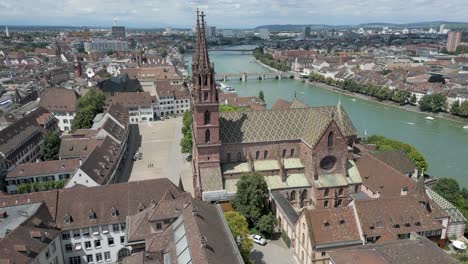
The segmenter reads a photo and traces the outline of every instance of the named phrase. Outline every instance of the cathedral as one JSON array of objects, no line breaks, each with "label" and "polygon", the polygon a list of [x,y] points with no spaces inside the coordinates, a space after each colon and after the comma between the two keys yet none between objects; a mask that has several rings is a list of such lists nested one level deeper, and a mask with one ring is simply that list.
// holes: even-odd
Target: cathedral
[{"label": "cathedral", "polygon": [[196,50],[193,57],[192,72],[192,89],[191,93],[193,122],[192,128],[193,150],[193,178],[196,197],[205,201],[223,201],[231,199],[237,191],[236,183],[244,173],[256,172],[264,176],[270,190],[282,193],[291,204],[299,208],[310,205],[320,208],[332,208],[346,205],[350,194],[360,191],[362,181],[352,157],[354,145],[357,139],[357,131],[339,102],[337,106],[311,107],[296,99],[291,102],[280,100],[269,110],[234,112],[219,112],[219,92],[216,86],[214,65],[210,63],[205,36],[205,14],[197,12],[196,39]]}]

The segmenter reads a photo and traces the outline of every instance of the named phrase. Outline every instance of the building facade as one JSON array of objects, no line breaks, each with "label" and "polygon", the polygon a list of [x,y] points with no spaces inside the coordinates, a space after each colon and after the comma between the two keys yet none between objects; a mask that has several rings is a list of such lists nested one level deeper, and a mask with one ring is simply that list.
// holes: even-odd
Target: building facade
[{"label": "building facade", "polygon": [[460,45],[462,34],[462,32],[452,31],[448,33],[447,45],[447,49],[449,52],[453,52],[457,50],[455,49]]}]

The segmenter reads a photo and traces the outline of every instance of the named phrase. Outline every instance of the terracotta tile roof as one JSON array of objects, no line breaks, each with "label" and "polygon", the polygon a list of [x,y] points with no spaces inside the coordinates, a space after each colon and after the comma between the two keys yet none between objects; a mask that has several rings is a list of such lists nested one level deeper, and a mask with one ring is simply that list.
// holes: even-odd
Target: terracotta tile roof
[{"label": "terracotta tile roof", "polygon": [[124,127],[127,127],[129,121],[128,120],[129,115],[128,111],[122,104],[115,102],[114,103],[113,102],[109,108],[108,108],[106,113],[110,114],[113,117]]},{"label": "terracotta tile roof", "polygon": [[247,107],[253,110],[265,110],[266,106],[265,102],[254,96],[246,97],[241,97],[236,94],[238,93],[221,93],[220,92],[219,97],[220,104],[231,105],[241,107]]},{"label": "terracotta tile roof", "polygon": [[372,153],[373,156],[380,160],[384,162],[395,169],[404,174],[412,173],[414,172],[416,168],[413,162],[406,153],[402,150],[387,150],[389,151],[384,151]]},{"label": "terracotta tile roof", "polygon": [[59,88],[47,88],[44,93],[41,97],[40,101],[40,105],[45,108],[52,112],[56,111],[67,112],[75,112],[77,109],[77,104],[78,96],[73,89]]},{"label": "terracotta tile roof", "polygon": [[414,196],[409,195],[407,196],[362,200],[354,200],[355,206],[360,222],[363,234],[368,237],[377,237],[381,236],[386,232],[390,232],[396,235],[401,234],[405,234],[413,232],[418,232],[436,230],[442,229],[444,227],[435,219],[438,218],[448,217],[448,215],[444,212],[434,203],[430,203],[431,211],[424,207],[420,203]]},{"label": "terracotta tile roof", "polygon": [[[176,195],[182,193],[178,188],[167,179],[156,179],[150,180],[93,187],[76,186],[72,188],[59,190],[57,217],[56,221],[58,226],[62,229],[68,230],[86,226],[119,223],[125,222],[127,216],[138,213],[137,205],[141,203],[148,206],[152,201],[157,203],[161,200],[165,192],[169,190]],[[96,219],[88,219],[88,213],[91,209],[96,215]],[[67,214],[70,215],[72,220],[70,224],[65,224],[64,218]],[[116,216],[111,215],[114,208],[117,212]]]},{"label": "terracotta tile roof", "polygon": [[149,92],[130,92],[126,93],[121,93],[111,96],[106,97],[106,105],[110,105],[114,102],[118,103],[127,108],[137,107],[142,106],[147,106],[151,107],[153,102],[153,100]]},{"label": "terracotta tile roof", "polygon": [[59,153],[59,157],[62,159],[75,158],[84,159],[89,156],[89,154],[93,152],[95,148],[101,145],[103,141],[102,139],[84,138],[64,138],[61,142]]},{"label": "terracotta tile roof", "polygon": [[76,171],[80,164],[80,161],[77,159],[70,159],[66,160],[56,160],[40,162],[28,163],[20,164],[7,174],[6,178],[10,179],[18,177],[27,177],[39,175],[43,175],[61,173],[72,173]]},{"label": "terracotta tile roof", "polygon": [[130,79],[149,80],[183,80],[182,75],[172,66],[168,67],[163,67],[141,68],[134,68],[122,69],[121,72],[122,74],[127,73]]},{"label": "terracotta tile roof", "polygon": [[311,146],[316,144],[327,127],[333,119],[337,124],[345,136],[351,136],[356,135],[356,131],[351,121],[345,111],[340,107],[315,107],[258,111],[234,112],[224,112],[220,113],[220,141],[224,143],[233,143],[262,142],[282,140],[302,140]]},{"label": "terracotta tile roof", "polygon": [[93,152],[89,155],[80,167],[80,169],[84,172],[97,183],[101,185],[107,184],[109,178],[116,168],[119,155],[119,151],[120,145],[115,142],[114,140],[107,136],[103,141],[101,145],[95,148]]},{"label": "terracotta tile roof", "polygon": [[358,226],[354,215],[354,211],[352,207],[341,207],[339,208],[312,210],[305,211],[309,232],[315,247],[319,247],[320,245],[333,244],[348,242],[362,244],[359,233]]},{"label": "terracotta tile roof", "polygon": [[271,108],[272,110],[285,109],[289,109],[291,105],[291,102],[290,102],[282,99],[278,99],[275,103]]},{"label": "terracotta tile roof", "polygon": [[362,179],[362,184],[376,193],[380,192],[381,197],[394,197],[401,196],[402,188],[406,188],[406,191],[412,189],[415,184],[415,182],[400,172],[383,161],[371,155],[365,155],[356,162],[357,167]]},{"label": "terracotta tile roof", "polygon": [[168,81],[162,81],[158,82],[155,82],[157,97],[160,98],[164,96],[173,96],[176,100],[179,99],[189,99],[190,95],[187,89],[184,85],[173,85]]},{"label": "terracotta tile roof", "polygon": [[435,243],[424,237],[420,237],[413,239],[399,240],[395,240],[377,244],[370,244],[358,247],[328,252],[329,255],[333,263],[338,264],[391,264],[395,263],[416,264],[438,264],[442,263],[447,264],[454,264],[459,262],[457,261],[438,247]]},{"label": "terracotta tile roof", "polygon": [[[50,242],[60,234],[60,231],[50,224],[53,220],[53,219],[45,204],[41,204],[35,213],[19,226],[7,234],[4,238],[0,240],[0,263],[29,263],[48,246]],[[27,252],[31,252],[28,255]]]}]

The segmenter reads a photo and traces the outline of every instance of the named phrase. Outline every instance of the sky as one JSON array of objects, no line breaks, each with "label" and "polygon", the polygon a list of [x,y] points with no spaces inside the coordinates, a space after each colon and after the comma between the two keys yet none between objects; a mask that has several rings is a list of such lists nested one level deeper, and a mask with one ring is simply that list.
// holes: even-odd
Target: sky
[{"label": "sky", "polygon": [[209,25],[221,28],[252,28],[260,25],[279,24],[317,24],[344,25],[376,22],[403,23],[433,21],[452,21],[463,22],[468,21],[468,0],[0,0],[0,24],[17,25],[96,26],[111,27],[115,18],[117,18],[117,24],[132,27],[163,28],[167,26],[191,28],[195,20],[195,10],[199,8],[205,11],[207,15],[206,19]]}]

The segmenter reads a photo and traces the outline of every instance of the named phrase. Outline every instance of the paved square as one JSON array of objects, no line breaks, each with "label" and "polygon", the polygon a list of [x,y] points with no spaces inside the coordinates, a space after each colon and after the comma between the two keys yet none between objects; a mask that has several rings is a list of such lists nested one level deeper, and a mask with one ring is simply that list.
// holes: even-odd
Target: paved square
[{"label": "paved square", "polygon": [[185,160],[186,156],[181,153],[180,141],[182,137],[181,129],[182,125],[182,118],[178,117],[162,121],[147,122],[138,124],[138,127],[135,127],[134,132],[130,135],[129,143],[134,145],[129,147],[129,158],[133,158],[133,153],[137,152],[141,153],[141,158],[133,162],[133,167],[128,181],[136,181],[159,178],[168,178],[178,186],[181,178],[185,190],[193,193],[193,185],[192,178],[191,163]]},{"label": "paved square", "polygon": [[250,251],[249,259],[253,261],[254,264],[296,264],[298,263],[295,258],[293,252],[289,249],[281,238],[273,240],[267,240],[268,243],[264,246],[259,245],[254,243],[254,246],[251,252]]}]

